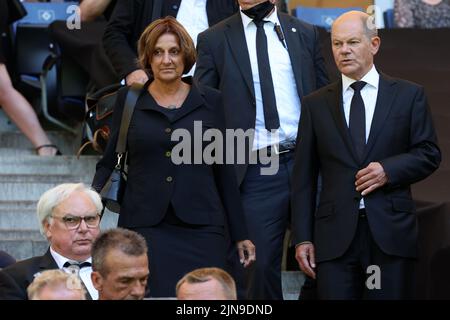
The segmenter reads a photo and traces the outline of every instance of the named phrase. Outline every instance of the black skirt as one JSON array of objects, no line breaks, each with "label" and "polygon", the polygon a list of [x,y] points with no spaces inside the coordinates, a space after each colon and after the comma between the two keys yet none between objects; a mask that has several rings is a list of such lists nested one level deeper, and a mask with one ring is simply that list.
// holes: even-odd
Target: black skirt
[{"label": "black skirt", "polygon": [[148,246],[149,266],[150,274],[148,282],[149,293],[150,297],[175,297],[175,288],[178,281],[187,273],[195,269],[205,267],[216,267],[224,269],[226,265],[226,256],[227,248],[224,228],[219,226],[198,226],[181,223],[173,223],[173,219],[166,219],[156,226],[145,228],[133,228],[133,230],[141,234],[146,240]]}]

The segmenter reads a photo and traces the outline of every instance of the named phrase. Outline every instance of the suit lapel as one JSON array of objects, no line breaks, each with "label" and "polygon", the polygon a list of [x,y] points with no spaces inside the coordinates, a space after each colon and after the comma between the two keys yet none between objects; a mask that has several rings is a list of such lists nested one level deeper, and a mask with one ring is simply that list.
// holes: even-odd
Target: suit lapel
[{"label": "suit lapel", "polygon": [[302,48],[300,43],[301,39],[301,34],[302,30],[299,28],[295,28],[294,18],[284,14],[279,13],[279,19],[286,41],[292,67],[295,78],[298,93],[299,97],[303,97],[303,89],[301,74],[302,76],[301,65],[301,52]]},{"label": "suit lapel", "polygon": [[334,120],[343,139],[346,145],[353,157],[357,164],[359,161],[353,146],[346,121],[343,108],[342,87],[342,80],[340,80],[329,87],[327,97],[327,101],[332,113]]},{"label": "suit lapel", "polygon": [[254,86],[252,77],[252,73],[245,35],[241,18],[239,12],[229,19],[225,33],[228,43],[230,49],[233,55],[237,65],[252,96],[255,100]]},{"label": "suit lapel", "polygon": [[177,111],[176,115],[169,121],[173,123],[177,121],[198,108],[205,104],[205,101],[202,95],[201,91],[196,85],[192,85],[191,89],[181,108]]},{"label": "suit lapel", "polygon": [[56,262],[50,252],[50,249],[48,249],[46,253],[43,255],[39,265],[39,269],[42,270],[54,269],[58,269],[58,266]]},{"label": "suit lapel", "polygon": [[[177,111],[174,117],[169,120],[172,124],[193,111],[204,104],[205,104],[204,93],[193,80],[192,77],[186,77],[182,80],[191,86],[191,90],[189,91],[188,95],[183,103],[181,108]],[[151,78],[144,86],[140,95],[148,95],[149,101],[148,103],[136,103],[136,109],[143,110],[150,110],[158,112],[157,103],[148,91],[148,87],[151,83],[152,79]]]},{"label": "suit lapel", "polygon": [[396,82],[390,78],[382,74],[380,74],[378,93],[376,105],[372,122],[370,132],[363,159],[365,161],[373,147],[380,132],[381,132],[387,118],[392,107],[393,102],[395,98],[396,94],[395,86]]},{"label": "suit lapel", "polygon": [[[59,268],[51,253],[49,248],[46,253],[43,255],[39,265],[40,272],[47,270],[57,269]],[[86,284],[85,286],[84,282],[80,279],[81,282],[84,287],[86,294],[86,299],[88,300],[92,300],[92,297],[87,289]],[[35,275],[33,275],[33,279],[30,279],[30,284],[33,280]]]}]

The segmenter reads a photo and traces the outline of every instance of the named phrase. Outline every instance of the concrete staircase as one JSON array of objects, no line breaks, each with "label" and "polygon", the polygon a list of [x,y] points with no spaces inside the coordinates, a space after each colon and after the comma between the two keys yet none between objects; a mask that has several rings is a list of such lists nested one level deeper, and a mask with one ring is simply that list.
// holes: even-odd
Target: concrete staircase
[{"label": "concrete staircase", "polygon": [[[45,238],[40,234],[36,211],[36,205],[39,198],[46,190],[58,184],[68,182],[83,182],[90,185],[95,169],[95,165],[98,160],[98,156],[82,156],[78,160],[75,155],[78,149],[80,138],[61,131],[47,132],[50,138],[60,149],[64,155],[53,157],[40,157],[35,154],[31,144],[7,119],[2,113],[0,108],[0,249],[7,252],[19,260],[42,254],[47,250],[48,244]],[[285,300],[297,300],[304,277],[301,272],[289,271],[284,271],[282,275],[283,295]],[[118,215],[107,211],[102,219],[101,230],[116,227]]]},{"label": "concrete staircase", "polygon": [[300,294],[300,290],[304,282],[305,278],[304,274],[300,271],[282,271],[282,284],[283,296],[284,300],[298,300],[299,294]]},{"label": "concrete staircase", "polygon": [[[83,156],[77,159],[75,155],[80,139],[63,131],[48,132],[51,141],[58,145],[64,155],[53,157],[40,157],[35,154],[31,144],[14,126],[8,123],[4,116],[0,114],[0,248],[20,260],[44,253],[48,246],[47,241],[40,233],[36,213],[36,205],[39,198],[46,190],[60,183],[73,182],[83,182],[89,185],[95,171],[95,165],[98,160],[98,156]],[[116,226],[118,215],[108,212],[102,220],[101,226],[103,229]]]}]

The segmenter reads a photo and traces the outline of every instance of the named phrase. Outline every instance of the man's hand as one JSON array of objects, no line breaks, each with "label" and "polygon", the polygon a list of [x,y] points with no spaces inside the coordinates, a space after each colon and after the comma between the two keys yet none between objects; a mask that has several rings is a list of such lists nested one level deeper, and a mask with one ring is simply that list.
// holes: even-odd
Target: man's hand
[{"label": "man's hand", "polygon": [[364,196],[381,187],[385,185],[389,181],[383,167],[379,162],[372,162],[365,168],[359,171],[356,175],[356,180],[355,184],[356,186],[356,190]]},{"label": "man's hand", "polygon": [[241,264],[246,268],[252,264],[256,259],[255,247],[253,243],[249,240],[245,240],[237,242],[237,247]]},{"label": "man's hand", "polygon": [[305,244],[301,244],[296,247],[296,253],[295,257],[298,262],[300,267],[302,271],[310,277],[314,279],[315,279],[316,275],[315,271],[314,270],[316,266],[315,263],[315,252],[314,245],[311,243],[303,243]]},{"label": "man's hand", "polygon": [[130,86],[134,83],[139,83],[144,84],[148,81],[148,77],[145,71],[141,69],[139,69],[130,73],[126,78],[126,83],[129,87]]}]

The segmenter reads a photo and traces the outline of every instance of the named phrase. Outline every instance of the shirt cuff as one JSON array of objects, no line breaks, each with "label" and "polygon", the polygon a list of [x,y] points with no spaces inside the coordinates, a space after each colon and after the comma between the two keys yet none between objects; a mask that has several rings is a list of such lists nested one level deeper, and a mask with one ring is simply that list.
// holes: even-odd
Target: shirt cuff
[{"label": "shirt cuff", "polygon": [[310,241],[303,241],[303,242],[296,244],[295,247],[296,248],[301,245],[304,244],[314,244]]}]

